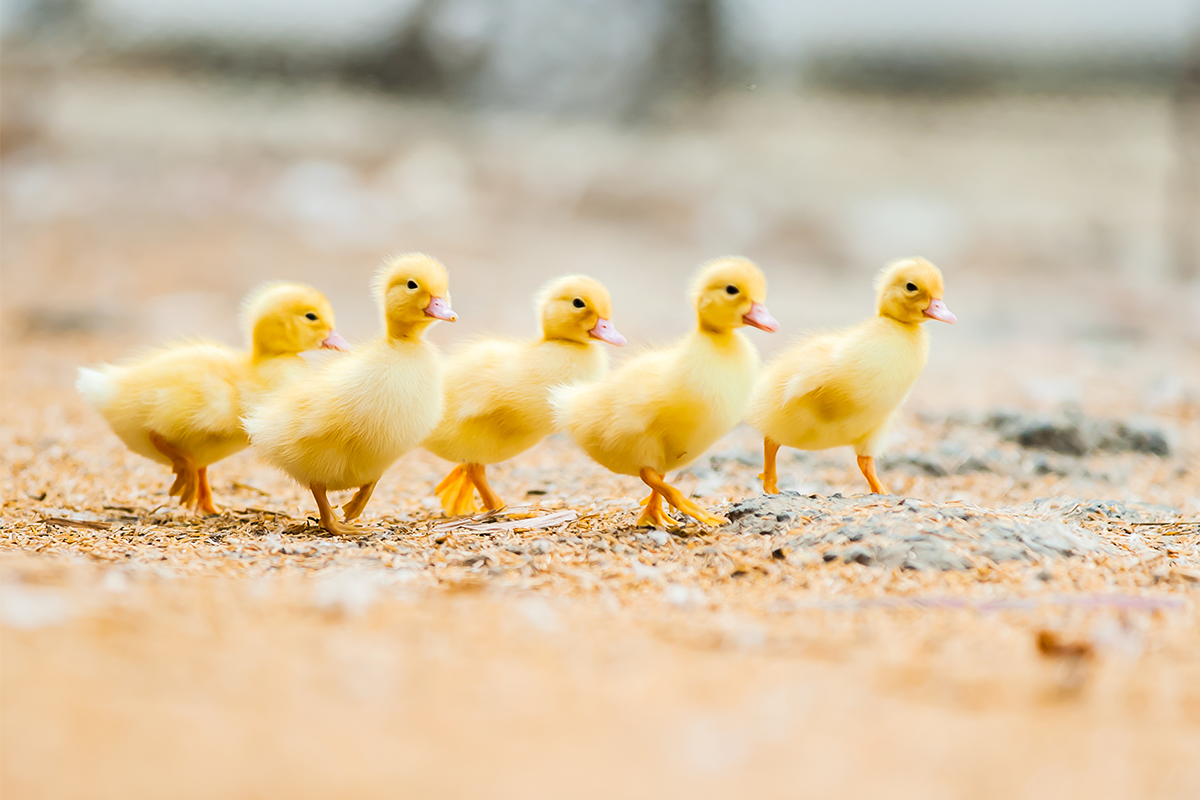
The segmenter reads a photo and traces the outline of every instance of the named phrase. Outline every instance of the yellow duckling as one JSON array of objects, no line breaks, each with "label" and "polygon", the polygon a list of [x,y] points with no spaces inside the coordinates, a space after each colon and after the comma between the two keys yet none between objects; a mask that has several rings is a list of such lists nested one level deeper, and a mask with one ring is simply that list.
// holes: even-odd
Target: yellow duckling
[{"label": "yellow duckling", "polygon": [[876,474],[874,464],[896,412],[927,363],[930,337],[921,324],[930,318],[953,324],[956,319],[943,302],[944,279],[937,267],[920,257],[896,261],[881,271],[876,281],[877,315],[849,329],[806,338],[796,343],[766,366],[755,392],[746,420],[764,435],[764,470],[761,476],[766,493],[777,493],[776,452],[784,445],[806,450],[820,450],[840,446],[853,446],[860,468],[873,493],[886,493]]},{"label": "yellow duckling", "polygon": [[530,342],[485,339],[465,348],[447,362],[444,375],[446,408],[442,421],[423,446],[441,458],[459,463],[435,489],[448,516],[475,512],[474,493],[477,489],[485,507],[492,511],[504,505],[488,484],[485,465],[504,461],[530,448],[555,429],[548,393],[553,386],[572,381],[591,382],[604,376],[609,362],[600,342],[621,346],[627,342],[613,327],[610,295],[602,284],[583,275],[558,279],[542,289],[536,301],[542,328],[542,339]]},{"label": "yellow duckling", "polygon": [[706,511],[664,480],[664,473],[689,464],[742,419],[759,366],[756,348],[736,329],[747,324],[766,331],[778,330],[778,323],[765,307],[766,281],[760,269],[745,258],[727,257],[703,266],[694,281],[691,294],[698,317],[698,328],[673,347],[641,354],[598,383],[560,387],[551,392],[558,422],[591,457],[613,472],[640,477],[652,490],[637,526],[674,527],[674,522],[661,506],[662,501],[708,526],[723,523],[726,519]]},{"label": "yellow duckling", "polygon": [[241,416],[255,399],[305,373],[307,365],[298,353],[314,348],[345,349],[349,346],[336,331],[333,311],[325,296],[311,287],[299,284],[281,283],[266,285],[250,295],[243,304],[243,322],[249,333],[250,352],[240,352],[219,343],[189,343],[148,352],[123,363],[80,369],[76,389],[102,415],[119,438],[134,452],[171,467],[176,478],[169,492],[185,506],[210,514],[217,514],[207,476],[208,466],[247,447],[249,442],[242,428]]},{"label": "yellow duckling", "polygon": [[[451,310],[447,272],[441,263],[425,254],[409,254],[390,259],[376,274],[373,288],[382,311],[385,333],[302,382],[298,382],[271,396],[245,419],[245,426],[257,454],[310,489],[318,505],[321,527],[333,534],[358,535],[364,532],[347,523],[361,515],[379,478],[391,464],[431,434],[443,410],[441,375],[436,348],[423,338],[428,327],[438,320],[454,321],[458,316]],[[358,492],[343,507],[344,523],[336,520],[326,492],[358,488]]]}]

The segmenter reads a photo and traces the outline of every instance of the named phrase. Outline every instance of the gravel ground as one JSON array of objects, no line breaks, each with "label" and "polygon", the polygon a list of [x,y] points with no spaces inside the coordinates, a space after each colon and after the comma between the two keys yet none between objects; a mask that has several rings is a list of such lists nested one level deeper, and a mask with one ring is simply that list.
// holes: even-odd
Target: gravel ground
[{"label": "gravel ground", "polygon": [[[579,128],[519,137],[503,126],[471,144],[454,139],[446,110],[380,110],[358,97],[321,96],[330,117],[276,107],[300,132],[246,125],[269,143],[244,140],[232,112],[254,115],[253,94],[223,112],[165,84],[112,77],[58,94],[45,142],[6,159],[0,336],[0,750],[0,788],[7,797],[664,797],[765,797],[1192,798],[1200,790],[1200,355],[1194,291],[1122,268],[997,271],[1000,250],[978,250],[944,267],[959,326],[934,331],[933,359],[898,422],[880,474],[895,496],[867,497],[850,452],[780,453],[780,497],[758,494],[759,444],[751,430],[738,428],[677,479],[680,486],[733,520],[722,529],[633,530],[641,484],[606,473],[557,436],[490,473],[510,512],[447,524],[431,491],[448,466],[422,451],[405,456],[382,480],[363,520],[374,534],[352,541],[319,535],[307,493],[245,452],[211,470],[221,516],[197,520],[168,503],[164,470],[127,452],[73,393],[74,368],[174,334],[206,334],[233,341],[237,297],[259,280],[280,275],[313,281],[332,295],[343,331],[360,338],[375,326],[365,284],[387,241],[429,249],[449,263],[462,322],[434,332],[444,346],[482,330],[528,331],[528,297],[545,276],[576,269],[601,274],[614,290],[618,325],[635,343],[667,337],[687,322],[681,287],[713,244],[671,227],[673,200],[653,194],[641,212],[617,219],[619,177],[666,170],[665,184],[738,141],[739,166],[753,173],[776,154],[737,123],[616,137]],[[280,180],[308,199],[350,190],[329,173],[298,172],[291,147],[333,158],[350,146],[333,110],[363,124],[365,175],[385,161],[377,122],[419,151],[421,123],[497,169],[557,142],[559,157],[598,148],[609,161],[570,211],[542,183],[495,180],[476,196],[437,195],[446,208],[473,207],[469,224],[449,225],[459,212],[389,219],[364,233],[335,226],[341,205],[270,206]],[[1121,174],[1056,160],[1079,128],[1142,141],[1120,102],[1060,123],[1050,106],[1003,104],[898,117],[922,159],[950,144],[946,141],[989,113],[1016,126],[995,180],[1041,182],[1039,192],[1080,180],[1086,203],[1125,188]],[[753,336],[767,355],[805,326],[849,323],[865,312],[872,268],[788,267],[782,255],[796,238],[761,243],[783,337]],[[172,97],[180,116],[120,125],[106,105],[133,85],[139,98]],[[629,156],[650,148],[685,160],[656,168]],[[876,163],[891,179],[908,174],[894,154]],[[873,106],[855,116],[865,138],[882,112]],[[1102,207],[1146,227],[1132,204]],[[849,130],[853,114],[821,107]],[[129,159],[142,147],[155,167]]]}]

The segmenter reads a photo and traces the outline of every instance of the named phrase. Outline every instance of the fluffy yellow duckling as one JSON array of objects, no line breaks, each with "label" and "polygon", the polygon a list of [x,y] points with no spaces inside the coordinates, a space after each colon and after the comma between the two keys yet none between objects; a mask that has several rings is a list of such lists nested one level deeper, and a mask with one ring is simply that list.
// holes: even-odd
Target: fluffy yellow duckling
[{"label": "fluffy yellow duckling", "polygon": [[[247,417],[244,424],[258,455],[310,489],[318,506],[322,528],[333,534],[358,535],[364,531],[347,523],[361,515],[379,478],[391,464],[426,438],[438,423],[443,407],[441,375],[436,348],[423,338],[428,327],[438,320],[454,321],[458,316],[451,310],[447,272],[441,263],[425,254],[409,254],[390,259],[375,275],[374,289],[383,314],[384,334],[307,379],[273,394]],[[344,523],[336,520],[326,492],[358,488],[358,492],[343,507]]]},{"label": "fluffy yellow duckling", "polygon": [[953,324],[957,318],[945,306],[943,276],[937,267],[922,258],[910,258],[894,262],[882,270],[876,281],[877,316],[848,329],[802,339],[775,359],[764,369],[746,418],[764,437],[764,472],[760,475],[766,493],[777,493],[776,454],[782,445],[808,450],[820,450],[840,446],[853,446],[860,468],[873,493],[886,493],[875,472],[874,457],[880,453],[893,417],[927,363],[930,337],[921,324],[930,318]]},{"label": "fluffy yellow duckling", "polygon": [[542,328],[542,338],[529,342],[488,339],[474,343],[452,357],[445,366],[446,411],[436,430],[424,443],[424,447],[445,460],[460,462],[435,489],[448,516],[475,512],[474,493],[477,489],[485,507],[492,511],[504,505],[488,484],[485,465],[504,461],[528,449],[555,429],[548,393],[553,386],[573,381],[588,382],[601,378],[607,370],[608,358],[599,342],[622,346],[627,340],[613,328],[610,293],[596,280],[582,276],[570,276],[553,281],[541,290],[536,301]]},{"label": "fluffy yellow duckling", "polygon": [[661,506],[662,501],[708,526],[723,523],[726,519],[706,511],[664,480],[664,473],[689,464],[742,419],[760,365],[755,347],[736,329],[747,324],[766,331],[778,330],[778,324],[765,307],[766,281],[758,267],[744,258],[728,257],[704,265],[693,282],[691,295],[697,312],[698,328],[673,347],[641,354],[598,383],[560,387],[551,392],[558,422],[592,458],[615,473],[638,476],[652,490],[637,524],[643,526],[674,527],[674,522]]},{"label": "fluffy yellow duckling", "polygon": [[241,415],[258,397],[305,373],[307,365],[298,353],[315,348],[345,349],[349,345],[336,333],[333,310],[325,297],[310,286],[280,283],[266,285],[250,295],[243,304],[243,320],[252,347],[245,353],[217,343],[189,343],[148,352],[123,363],[80,369],[76,389],[102,415],[119,438],[135,453],[172,467],[176,478],[169,495],[179,497],[182,505],[210,514],[217,513],[207,476],[208,466],[245,448],[249,442],[242,428]]}]

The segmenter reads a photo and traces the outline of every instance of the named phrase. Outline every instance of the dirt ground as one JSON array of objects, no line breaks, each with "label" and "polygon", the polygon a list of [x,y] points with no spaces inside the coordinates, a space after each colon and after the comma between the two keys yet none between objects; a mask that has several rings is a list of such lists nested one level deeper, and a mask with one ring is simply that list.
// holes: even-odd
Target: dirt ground
[{"label": "dirt ground", "polygon": [[[1172,280],[1155,254],[1166,213],[1156,193],[1169,166],[1160,101],[1104,97],[1067,106],[1033,98],[896,110],[867,99],[799,99],[764,110],[736,97],[635,131],[505,119],[475,122],[455,110],[326,89],[310,94],[117,73],[37,76],[28,142],[4,155],[0,318],[0,788],[6,797],[633,797],[1192,798],[1200,795],[1200,286]],[[212,468],[220,518],[195,519],[170,505],[163,470],[127,452],[73,391],[74,369],[171,336],[204,335],[235,342],[237,298],[268,277],[306,279],[328,293],[351,340],[375,330],[367,279],[384,252],[424,248],[447,262],[460,322],[433,332],[443,347],[482,331],[531,332],[529,297],[547,276],[588,271],[613,289],[617,325],[635,344],[666,339],[688,323],[683,286],[698,261],[738,248],[764,265],[781,335],[751,334],[766,357],[805,328],[850,323],[870,310],[870,276],[885,256],[853,244],[876,224],[831,234],[835,220],[857,214],[842,194],[918,179],[966,209],[944,235],[960,243],[939,256],[959,326],[934,329],[933,356],[894,433],[882,476],[896,495],[858,505],[845,524],[876,514],[960,512],[964,548],[982,525],[1015,517],[1063,526],[1100,544],[1076,555],[995,561],[965,550],[966,569],[912,569],[849,556],[849,541],[803,542],[816,521],[799,519],[764,534],[689,527],[673,535],[633,530],[639,483],[607,474],[558,436],[492,471],[494,488],[527,515],[446,528],[430,489],[448,466],[423,451],[404,456],[383,478],[364,519],[376,533],[358,541],[319,536],[305,492],[246,452]],[[1000,408],[1030,419],[1073,413],[1162,433],[1167,454],[1094,446],[1079,455],[1024,446],[988,417]],[[677,480],[718,510],[757,495],[758,441],[740,427]],[[781,485],[828,507],[865,489],[849,452],[783,454]],[[750,205],[706,204],[712,186],[731,186]]]}]

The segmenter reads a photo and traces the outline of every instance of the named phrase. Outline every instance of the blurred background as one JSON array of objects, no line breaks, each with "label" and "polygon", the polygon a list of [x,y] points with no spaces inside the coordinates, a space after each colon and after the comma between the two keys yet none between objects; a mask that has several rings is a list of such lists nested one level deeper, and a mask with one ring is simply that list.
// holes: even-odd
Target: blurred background
[{"label": "blurred background", "polygon": [[[1190,0],[1012,0],[1002,3],[769,0],[278,0],[2,0],[2,302],[6,349],[76,343],[83,357],[112,359],[136,343],[196,334],[237,341],[237,301],[266,278],[306,279],[330,295],[347,336],[368,336],[377,324],[367,291],[369,275],[387,252],[426,250],[449,265],[460,322],[433,333],[444,344],[482,330],[532,333],[530,297],[544,279],[567,272],[588,272],[611,286],[619,326],[635,344],[674,335],[690,322],[683,288],[698,262],[736,251],[761,263],[771,283],[770,305],[785,329],[776,337],[752,334],[767,355],[804,329],[847,324],[872,311],[871,277],[887,260],[919,253],[941,265],[958,327],[938,326],[930,371],[912,402],[933,408],[994,403],[1116,405],[1150,411],[1200,398],[1200,4]],[[34,379],[69,387],[72,366],[22,360]]]},{"label": "blurred background", "polygon": [[[0,795],[15,797],[306,797],[337,796],[490,797],[776,797],[800,781],[814,798],[1198,798],[1200,545],[1193,534],[1130,523],[1200,512],[1200,0],[336,0],[0,0],[0,657]],[[387,253],[430,252],[447,263],[458,321],[430,333],[445,347],[481,332],[533,335],[532,295],[549,277],[582,271],[606,282],[628,349],[678,336],[693,322],[685,287],[699,262],[738,252],[763,266],[781,333],[746,332],[767,358],[807,329],[848,325],[873,312],[872,277],[890,259],[921,254],[941,266],[957,326],[931,322],[932,359],[900,416],[882,472],[891,487],[978,531],[1086,524],[1120,545],[1117,554],[924,573],[795,546],[800,539],[729,533],[671,537],[624,530],[640,491],[554,437],[490,474],[504,497],[584,513],[576,528],[502,533],[429,530],[444,463],[419,451],[400,460],[381,483],[367,515],[392,529],[368,540],[318,539],[303,518],[313,507],[303,490],[246,451],[217,466],[213,489],[233,513],[197,522],[166,506],[164,470],[126,450],[73,390],[77,367],[172,338],[198,335],[237,343],[240,298],[265,279],[307,280],[331,297],[342,334],[355,341],[379,328],[368,281]],[[988,414],[1044,431],[1038,412],[1075,406],[1129,440],[1144,416],[1162,446],[1046,452],[1002,438]],[[681,485],[713,505],[758,494],[759,439],[740,428],[698,461]],[[784,454],[784,486],[841,498],[865,489],[846,447],[818,455]],[[1038,655],[1044,631],[1069,644]],[[829,499],[829,524],[844,514],[846,499]],[[1088,435],[1066,414],[1074,448]]]}]

